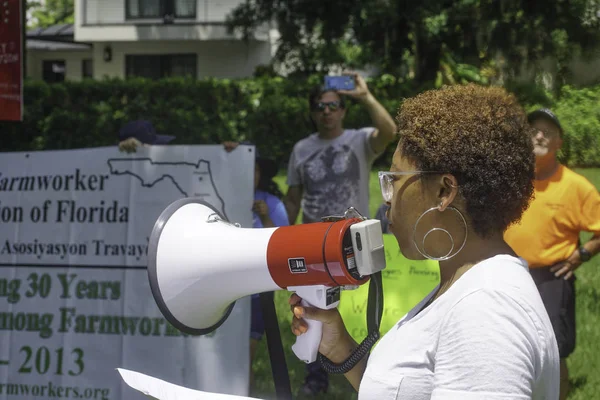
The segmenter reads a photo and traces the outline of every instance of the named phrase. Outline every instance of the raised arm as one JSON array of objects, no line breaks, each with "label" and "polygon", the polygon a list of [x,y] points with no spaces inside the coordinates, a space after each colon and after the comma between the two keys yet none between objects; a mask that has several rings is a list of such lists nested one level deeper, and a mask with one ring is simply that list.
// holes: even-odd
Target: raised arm
[{"label": "raised arm", "polygon": [[377,154],[382,153],[385,149],[396,137],[396,125],[392,117],[371,93],[365,81],[358,73],[352,72],[348,72],[344,74],[354,76],[355,84],[355,89],[350,91],[345,91],[341,90],[337,92],[342,95],[346,95],[354,98],[362,104],[367,110],[371,118],[373,124],[376,129],[370,137],[370,144],[373,151]]}]

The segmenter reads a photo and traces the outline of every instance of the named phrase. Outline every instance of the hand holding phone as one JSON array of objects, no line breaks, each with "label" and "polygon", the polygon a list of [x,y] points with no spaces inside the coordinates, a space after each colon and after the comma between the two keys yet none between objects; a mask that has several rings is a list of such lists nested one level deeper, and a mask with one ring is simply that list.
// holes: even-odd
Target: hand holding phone
[{"label": "hand holding phone", "polygon": [[355,82],[353,76],[344,75],[342,76],[325,76],[324,81],[324,85],[326,90],[355,90]]}]

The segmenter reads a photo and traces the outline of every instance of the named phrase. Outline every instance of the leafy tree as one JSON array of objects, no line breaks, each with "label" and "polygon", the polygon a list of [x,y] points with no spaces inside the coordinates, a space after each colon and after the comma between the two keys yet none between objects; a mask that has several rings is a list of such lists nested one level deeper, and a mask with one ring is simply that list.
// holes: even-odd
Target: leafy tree
[{"label": "leafy tree", "polygon": [[27,0],[27,9],[32,17],[28,22],[28,28],[42,27],[46,27],[58,24],[74,23],[74,0]]},{"label": "leafy tree", "polygon": [[[557,75],[565,74],[566,62],[580,49],[587,49],[598,40],[598,0],[394,0],[249,0],[236,8],[228,18],[228,30],[241,32],[246,38],[266,24],[274,23],[281,35],[275,61],[286,68],[305,74],[327,70],[333,66],[374,65],[382,72],[412,78],[421,83],[430,81],[485,80],[501,77],[512,78],[524,67],[536,67],[544,57],[549,56],[557,61]],[[475,66],[478,74],[468,68],[467,64]]]}]

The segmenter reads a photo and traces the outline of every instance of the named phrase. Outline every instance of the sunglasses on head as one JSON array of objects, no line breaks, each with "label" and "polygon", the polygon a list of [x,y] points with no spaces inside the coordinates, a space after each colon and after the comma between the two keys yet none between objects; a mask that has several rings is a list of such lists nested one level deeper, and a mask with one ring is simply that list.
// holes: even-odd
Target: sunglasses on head
[{"label": "sunglasses on head", "polygon": [[323,111],[326,109],[324,108],[329,108],[330,111],[335,111],[341,108],[342,108],[341,102],[337,101],[334,101],[330,102],[320,102],[313,104],[313,108],[312,106],[313,111]]}]

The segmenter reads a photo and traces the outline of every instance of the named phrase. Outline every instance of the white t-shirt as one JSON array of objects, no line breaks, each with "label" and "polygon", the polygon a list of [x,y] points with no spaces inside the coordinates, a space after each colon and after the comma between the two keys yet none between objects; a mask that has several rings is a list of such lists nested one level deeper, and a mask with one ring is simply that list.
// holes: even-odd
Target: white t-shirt
[{"label": "white t-shirt", "polygon": [[294,147],[289,161],[287,182],[289,186],[303,185],[303,195],[301,203],[304,223],[320,221],[322,217],[333,215],[342,215],[350,207],[354,207],[364,216],[369,217],[369,180],[371,167],[378,154],[371,148],[369,139],[375,128],[363,128],[358,130],[350,129],[344,130],[341,135],[333,139],[321,139],[316,132],[296,143]]},{"label": "white t-shirt", "polygon": [[559,354],[551,323],[525,261],[508,255],[498,255],[475,265],[462,276],[443,294],[418,314],[435,290],[404,317],[383,337],[373,350],[359,389],[359,400],[375,399],[379,400],[400,399],[404,400],[443,399],[477,400],[516,399],[553,400],[559,398]]}]

